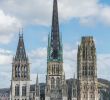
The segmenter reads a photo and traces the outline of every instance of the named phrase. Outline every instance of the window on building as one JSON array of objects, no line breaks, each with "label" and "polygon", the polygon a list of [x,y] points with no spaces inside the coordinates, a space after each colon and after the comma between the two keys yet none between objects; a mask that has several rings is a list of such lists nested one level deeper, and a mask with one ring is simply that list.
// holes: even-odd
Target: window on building
[{"label": "window on building", "polygon": [[57,77],[56,82],[56,87],[58,87],[59,89],[60,85],[60,79],[61,78]]},{"label": "window on building", "polygon": [[20,78],[20,73],[21,75],[20,70],[20,64],[18,67],[18,78]]},{"label": "window on building", "polygon": [[27,74],[27,67],[25,65],[24,70],[24,78],[26,78]]},{"label": "window on building", "polygon": [[91,97],[92,99],[92,94]]},{"label": "window on building", "polygon": [[15,66],[15,78],[17,78],[17,75],[18,71],[17,70],[17,66]]},{"label": "window on building", "polygon": [[85,99],[85,94],[84,97]]},{"label": "window on building", "polygon": [[52,76],[51,83],[51,88],[53,89],[55,85],[55,80]]},{"label": "window on building", "polygon": [[19,85],[18,85],[16,86],[15,87],[15,96],[19,96]]},{"label": "window on building", "polygon": [[26,86],[22,86],[22,96],[26,96]]},{"label": "window on building", "polygon": [[56,73],[59,74],[59,64],[56,68]]},{"label": "window on building", "polygon": [[52,64],[52,73],[53,75],[53,71],[54,69]]}]

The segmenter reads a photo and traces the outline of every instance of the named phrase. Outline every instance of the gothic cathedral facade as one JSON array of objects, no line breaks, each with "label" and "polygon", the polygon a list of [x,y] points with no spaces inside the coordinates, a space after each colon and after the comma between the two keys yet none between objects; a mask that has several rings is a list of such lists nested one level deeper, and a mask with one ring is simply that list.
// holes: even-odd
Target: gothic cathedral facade
[{"label": "gothic cathedral facade", "polygon": [[[46,77],[45,96],[45,100],[68,100],[68,89],[65,77],[65,75],[63,67],[63,49],[62,38],[60,33],[59,24],[58,11],[58,7],[57,0],[53,0],[53,8],[52,23],[51,32],[48,36],[48,40],[47,57],[47,73]],[[94,43],[93,37],[88,37],[90,36],[86,37],[82,37],[82,39],[80,45],[78,46],[77,61],[77,78],[76,80],[74,76],[74,79],[72,87],[72,95],[71,100],[99,100],[98,91],[97,71],[97,63],[95,42]],[[19,37],[18,45],[17,49],[16,54],[13,58],[12,66],[12,70],[11,89],[11,97],[10,95],[11,100],[40,100],[40,88],[38,80],[38,75],[36,79],[35,90],[33,93],[31,93],[30,88],[30,66],[28,58],[26,53],[25,48],[23,37],[23,34],[20,34]]]},{"label": "gothic cathedral facade", "polygon": [[77,60],[77,77],[78,81],[77,86],[78,84],[77,89],[77,100],[99,100],[98,97],[98,88],[97,73],[97,67],[96,60],[97,62],[96,58],[97,60],[96,55],[96,50],[95,43],[93,39],[93,37],[82,37],[82,39],[81,43],[78,47]]},{"label": "gothic cathedral facade", "polygon": [[53,6],[53,10],[52,25],[51,34],[49,34],[48,39],[47,57],[47,70],[46,83],[45,96],[45,100],[67,100],[67,86],[65,78],[65,74],[63,68],[63,52],[62,41],[61,36],[59,30],[59,24],[58,13],[57,0],[54,0]]}]

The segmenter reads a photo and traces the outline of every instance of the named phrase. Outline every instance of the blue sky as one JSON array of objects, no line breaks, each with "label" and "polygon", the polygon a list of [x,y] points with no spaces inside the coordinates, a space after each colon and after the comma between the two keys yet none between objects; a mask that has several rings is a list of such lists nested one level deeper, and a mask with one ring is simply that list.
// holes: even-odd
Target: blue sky
[{"label": "blue sky", "polygon": [[[41,82],[45,82],[46,68],[46,61],[47,37],[51,30],[52,8],[52,0],[25,0],[21,1],[17,0],[1,0],[0,3],[0,57],[0,88],[8,87],[10,86],[11,74],[11,69],[12,57],[15,55],[18,41],[19,28],[24,28],[24,38],[26,50],[31,64],[30,66],[31,70],[31,84],[35,83],[35,79],[37,75],[38,72],[39,76],[39,81]],[[77,46],[80,42],[82,36],[93,36],[96,44],[97,54],[97,58],[98,76],[105,79],[110,80],[110,47],[109,42],[110,44],[110,1],[108,0],[90,0],[92,1],[86,0],[58,0],[59,8],[60,30],[61,34],[62,34],[64,53],[64,69],[66,74],[66,78],[72,78],[74,74],[75,72],[76,74],[76,62]]]}]

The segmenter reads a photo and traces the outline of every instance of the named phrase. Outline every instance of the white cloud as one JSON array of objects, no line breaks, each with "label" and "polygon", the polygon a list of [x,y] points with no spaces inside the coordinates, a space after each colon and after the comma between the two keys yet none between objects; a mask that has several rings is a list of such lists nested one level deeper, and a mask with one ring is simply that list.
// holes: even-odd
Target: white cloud
[{"label": "white cloud", "polygon": [[2,49],[0,47],[0,65],[10,65],[12,61],[12,52],[8,50]]},{"label": "white cloud", "polygon": [[31,51],[31,53],[29,53],[29,55],[30,57],[39,59],[40,58],[46,58],[47,54],[47,48],[43,47],[45,48],[39,48],[35,50]]},{"label": "white cloud", "polygon": [[[24,1],[16,0],[12,0],[6,1],[8,0],[4,0],[0,1],[0,39],[0,43],[4,44],[8,44],[12,39],[17,31],[18,31],[19,27],[24,26],[22,27],[28,26],[32,24],[36,25],[43,25],[50,26],[52,17],[52,12],[53,0],[22,0]],[[98,1],[100,0],[64,0],[60,0],[58,1],[59,9],[59,13],[60,21],[63,22],[70,21],[68,20],[74,19],[78,20],[81,24],[86,25],[84,24],[89,25],[99,22],[101,22],[105,24],[110,25],[110,6],[106,5],[102,5],[104,4]]]},{"label": "white cloud", "polygon": [[14,35],[14,34],[18,29],[20,26],[20,22],[14,17],[10,16],[7,14],[5,14],[0,8],[0,43],[4,44],[8,44],[11,40]]},{"label": "white cloud", "polygon": [[14,0],[8,1],[8,2],[4,0],[4,2],[3,0],[0,4],[1,6],[1,10],[2,8],[4,12],[10,14],[8,15],[12,15],[21,20],[24,24],[28,25],[29,24],[37,24],[44,25],[48,23],[48,22],[51,18],[50,13],[52,9],[51,10],[52,6],[51,8],[51,2],[48,0],[39,0],[41,1],[37,0],[30,0],[32,1],[28,0],[19,1],[17,0],[16,1]]},{"label": "white cloud", "polygon": [[74,0],[68,0],[70,1],[66,0],[61,0],[60,2],[62,6],[59,5],[60,10],[61,14],[62,16],[63,14],[62,18],[66,19],[71,18],[69,19],[73,18],[77,18],[81,19],[89,17],[94,16],[98,13],[99,9],[98,1],[96,0],[90,0],[92,1],[84,0],[76,0],[78,1]]},{"label": "white cloud", "polygon": [[[0,88],[2,88],[9,87],[10,83],[11,77],[11,68],[12,70],[11,66],[12,68],[11,62],[12,64],[12,53],[13,55],[12,51],[0,48]],[[9,83],[9,84],[5,84],[8,83]]]},{"label": "white cloud", "polygon": [[[12,0],[7,2],[6,0],[5,0],[0,3],[0,8],[6,13],[7,13],[12,16],[16,16],[14,17],[20,20],[27,25],[30,24],[46,25],[50,25],[52,17],[52,9],[53,1],[51,0],[30,0],[22,0],[24,1]],[[98,20],[99,19],[104,20],[102,17],[102,19],[99,17],[103,16],[108,18],[109,14],[105,12],[110,12],[109,6],[105,5],[102,4],[104,3],[99,2],[99,0],[68,0],[60,0],[58,1],[59,7],[59,13],[60,19],[61,21],[72,20],[70,19],[75,18],[77,19],[82,23],[92,22],[94,18]]]},{"label": "white cloud", "polygon": [[110,6],[102,6],[101,10],[102,8],[100,15],[100,20],[105,24],[106,24],[110,25]]},{"label": "white cloud", "polygon": [[106,79],[110,80],[110,54],[98,54],[97,60],[98,58],[97,62],[98,70],[98,76],[103,78]]}]

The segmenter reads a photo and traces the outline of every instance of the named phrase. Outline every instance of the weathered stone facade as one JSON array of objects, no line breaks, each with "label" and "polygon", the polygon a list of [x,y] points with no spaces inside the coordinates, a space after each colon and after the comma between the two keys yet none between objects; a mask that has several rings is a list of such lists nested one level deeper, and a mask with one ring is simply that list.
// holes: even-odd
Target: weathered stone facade
[{"label": "weathered stone facade", "polygon": [[97,75],[97,67],[96,60],[97,62],[96,54],[95,41],[94,43],[93,37],[82,37],[82,39],[81,43],[78,47],[77,62],[77,80],[78,78],[77,94],[78,94],[77,97],[78,100],[99,100],[98,97],[98,90]]},{"label": "weathered stone facade", "polygon": [[13,57],[12,68],[12,77],[11,84],[10,99],[13,100],[39,100],[39,96],[38,91],[40,91],[38,81],[38,77],[37,79],[35,87],[35,90],[33,94],[34,95],[32,99],[30,96],[31,92],[30,94],[30,69],[28,57],[27,57],[24,44],[23,35],[24,34],[19,34],[19,40],[17,49],[15,57]]},{"label": "weathered stone facade", "polygon": [[23,36],[21,33],[19,36],[19,40],[17,49],[15,57],[13,57],[12,68],[12,73],[11,88],[11,100],[29,100],[30,83],[30,70],[28,58],[26,54],[25,49],[23,38]]}]

